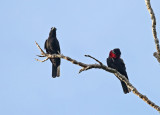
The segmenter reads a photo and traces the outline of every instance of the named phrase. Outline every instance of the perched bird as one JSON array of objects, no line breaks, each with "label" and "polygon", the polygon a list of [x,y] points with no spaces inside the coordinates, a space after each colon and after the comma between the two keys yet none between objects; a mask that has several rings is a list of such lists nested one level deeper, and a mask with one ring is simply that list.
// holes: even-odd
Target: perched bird
[{"label": "perched bird", "polygon": [[[54,27],[52,27],[50,31],[49,36],[47,40],[46,39],[44,47],[46,50],[47,54],[60,54],[60,48],[59,41],[57,39],[56,34],[56,30],[58,30]],[[61,62],[60,58],[52,58],[54,59],[50,59],[50,60],[52,64],[52,76],[53,78],[61,76],[60,75],[60,60]]]},{"label": "perched bird", "polygon": [[[107,59],[107,63],[108,67],[110,67],[117,70],[119,73],[123,75],[128,79],[128,75],[127,74],[125,65],[123,61],[120,57],[121,56],[121,52],[119,48],[114,48],[116,49],[111,50],[109,54],[109,57]],[[129,90],[126,84],[124,83],[126,82],[121,81],[121,83],[124,93],[126,94],[130,92],[130,88]]]}]

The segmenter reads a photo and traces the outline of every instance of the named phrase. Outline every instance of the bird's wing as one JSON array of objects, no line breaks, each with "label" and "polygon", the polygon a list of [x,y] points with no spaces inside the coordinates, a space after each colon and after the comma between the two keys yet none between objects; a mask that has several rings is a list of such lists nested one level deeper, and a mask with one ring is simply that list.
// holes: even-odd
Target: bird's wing
[{"label": "bird's wing", "polygon": [[125,64],[123,60],[123,59],[120,58],[121,62],[121,65],[124,70],[126,70]]},{"label": "bird's wing", "polygon": [[47,49],[47,39],[46,39],[44,47],[44,49]]},{"label": "bird's wing", "polygon": [[59,42],[57,39],[57,48],[58,54],[61,53]]},{"label": "bird's wing", "polygon": [[124,75],[128,80],[128,76],[126,70],[125,64],[122,58],[121,60],[120,58],[121,62],[120,65],[121,63],[121,68],[119,68],[121,74]]},{"label": "bird's wing", "polygon": [[107,63],[108,67],[110,67],[114,69],[115,69],[115,68],[112,58],[107,57],[109,58],[107,58]]}]

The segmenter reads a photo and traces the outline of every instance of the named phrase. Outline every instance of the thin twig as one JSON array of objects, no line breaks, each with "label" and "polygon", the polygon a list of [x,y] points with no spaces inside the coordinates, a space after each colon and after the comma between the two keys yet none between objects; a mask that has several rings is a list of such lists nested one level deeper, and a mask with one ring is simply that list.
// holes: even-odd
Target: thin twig
[{"label": "thin twig", "polygon": [[90,66],[86,66],[88,67],[85,67],[81,69],[80,69],[79,73],[80,73],[89,69],[90,69]]},{"label": "thin twig", "polygon": [[[148,97],[144,95],[139,92],[128,80],[129,79],[125,79],[127,78],[121,74],[116,70],[108,67],[103,64],[102,65],[100,64],[87,64],[80,62],[77,61],[69,57],[65,56],[61,54],[55,54],[51,55],[49,54],[45,54],[44,52],[36,42],[37,47],[40,49],[42,55],[48,58],[61,58],[66,60],[72,62],[72,63],[82,67],[79,72],[80,72],[91,69],[102,69],[108,72],[113,73],[116,77],[122,81],[124,81],[129,89],[136,95],[140,98],[145,102],[155,109],[160,112],[160,107],[147,98]],[[93,59],[95,59],[94,57]]]},{"label": "thin twig", "polygon": [[155,56],[160,64],[160,52],[159,41],[157,36],[156,27],[156,18],[153,10],[150,3],[150,0],[145,0],[146,5],[151,17],[152,23],[152,31],[155,43],[157,52],[156,57],[154,52],[154,58]]},{"label": "thin twig", "polygon": [[99,63],[101,65],[103,65],[102,62],[101,62],[93,57],[89,55],[84,55],[87,57],[89,57],[93,59]]},{"label": "thin twig", "polygon": [[47,61],[49,58],[47,56],[47,58],[43,60],[35,59],[36,61],[43,62]]},{"label": "thin twig", "polygon": [[42,55],[37,55],[35,56],[42,57],[46,57]]},{"label": "thin twig", "polygon": [[41,52],[41,55],[46,56],[44,55],[45,53],[40,47],[36,41],[35,42],[37,46]]}]

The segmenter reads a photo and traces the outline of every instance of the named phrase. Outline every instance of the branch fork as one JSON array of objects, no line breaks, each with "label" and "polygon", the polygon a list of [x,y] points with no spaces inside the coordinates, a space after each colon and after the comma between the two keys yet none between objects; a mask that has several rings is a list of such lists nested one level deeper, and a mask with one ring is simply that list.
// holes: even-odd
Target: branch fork
[{"label": "branch fork", "polygon": [[152,31],[155,43],[157,52],[154,52],[153,56],[156,58],[157,58],[157,60],[160,64],[160,50],[159,41],[157,36],[156,25],[156,18],[153,10],[150,3],[150,0],[145,0],[146,6],[148,10],[148,11],[150,14],[152,22]]},{"label": "branch fork", "polygon": [[128,80],[128,79],[125,78],[125,76],[121,75],[117,70],[110,68],[106,66],[101,62],[95,58],[89,55],[85,55],[86,57],[90,57],[90,58],[95,60],[95,61],[99,63],[97,64],[87,64],[80,62],[77,61],[69,57],[65,56],[61,54],[46,54],[40,47],[36,41],[37,48],[38,47],[41,52],[41,55],[36,55],[39,57],[46,57],[46,59],[41,61],[41,60],[36,59],[37,61],[44,62],[48,60],[50,58],[61,58],[66,60],[72,62],[72,63],[82,67],[83,68],[79,70],[79,74],[80,73],[84,71],[86,71],[90,69],[102,69],[108,72],[112,73],[120,80],[125,82],[127,86],[131,91],[145,102],[155,109],[160,112],[160,107],[147,98],[148,97],[144,95],[139,92]]}]

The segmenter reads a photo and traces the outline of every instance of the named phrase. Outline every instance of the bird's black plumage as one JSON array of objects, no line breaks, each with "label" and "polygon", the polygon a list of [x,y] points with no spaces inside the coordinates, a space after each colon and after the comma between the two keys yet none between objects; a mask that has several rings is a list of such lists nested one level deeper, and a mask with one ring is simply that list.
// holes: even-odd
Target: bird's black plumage
[{"label": "bird's black plumage", "polygon": [[[58,30],[54,27],[52,27],[50,31],[48,39],[45,41],[45,48],[47,53],[50,54],[60,54],[60,48],[59,41],[57,39],[56,34],[56,30]],[[52,64],[52,76],[53,78],[61,76],[60,75],[60,60],[61,62],[60,58],[53,58],[55,59],[50,59],[50,60]]]},{"label": "bird's black plumage", "polygon": [[[110,67],[117,70],[119,73],[123,75],[128,79],[128,75],[127,74],[125,65],[122,59],[120,58],[121,54],[120,49],[116,48],[116,49],[110,51],[109,57],[107,59],[107,63],[108,67]],[[130,91],[125,83],[126,82],[121,81],[122,87],[125,94],[130,92]]]}]

